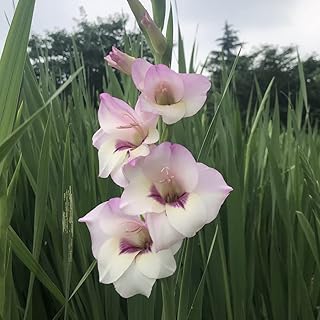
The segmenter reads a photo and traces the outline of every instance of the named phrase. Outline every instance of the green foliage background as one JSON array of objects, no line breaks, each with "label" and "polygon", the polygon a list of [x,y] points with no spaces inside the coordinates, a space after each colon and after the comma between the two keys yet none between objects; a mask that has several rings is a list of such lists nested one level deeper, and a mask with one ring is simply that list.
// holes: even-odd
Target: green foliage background
[{"label": "green foliage background", "polygon": [[[100,284],[91,252],[88,230],[76,220],[99,203],[120,194],[121,190],[110,181],[98,178],[97,151],[91,146],[91,138],[98,126],[94,98],[82,58],[75,45],[69,60],[71,76],[57,89],[56,75],[49,67],[47,59],[39,65],[38,79],[26,53],[34,0],[20,0],[0,62],[0,241],[0,319],[162,319],[319,319],[320,295],[320,185],[320,143],[319,128],[305,116],[310,108],[302,63],[298,64],[299,91],[295,100],[288,102],[285,123],[281,123],[278,95],[272,79],[264,91],[257,82],[255,87],[256,101],[249,100],[244,120],[235,93],[235,68],[240,58],[235,57],[231,66],[220,69],[221,88],[212,91],[207,104],[196,116],[183,120],[171,127],[161,127],[162,140],[169,139],[187,146],[198,160],[218,169],[234,189],[214,223],[207,226],[195,238],[185,241],[177,256],[178,268],[174,276],[157,282],[149,299],[139,296],[126,300],[119,297],[113,287]],[[104,90],[134,105],[138,94],[130,78],[124,75],[116,76],[112,69],[107,68]],[[179,29],[178,54],[180,71],[196,69],[192,56],[187,69],[181,34]],[[124,49],[139,57],[142,43],[125,38]],[[164,1],[154,2],[155,19],[161,27]],[[169,16],[166,30],[168,45],[172,48],[172,21]]]}]

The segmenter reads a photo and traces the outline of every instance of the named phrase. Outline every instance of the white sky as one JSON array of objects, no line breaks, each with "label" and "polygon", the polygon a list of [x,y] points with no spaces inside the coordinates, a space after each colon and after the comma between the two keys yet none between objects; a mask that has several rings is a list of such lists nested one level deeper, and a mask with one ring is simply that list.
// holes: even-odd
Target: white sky
[{"label": "white sky", "polygon": [[[198,60],[203,61],[209,51],[216,48],[215,40],[223,34],[221,30],[225,20],[232,24],[239,32],[240,40],[246,42],[245,50],[267,43],[283,46],[288,45],[297,45],[302,56],[316,52],[320,53],[320,39],[319,35],[320,27],[320,0],[195,0],[177,0],[178,13],[188,58],[197,27],[198,26],[197,38],[198,44]],[[126,0],[36,0],[36,6],[33,20],[32,31],[36,33],[42,33],[46,30],[53,30],[63,28],[70,30],[76,25],[74,18],[79,18],[79,7],[83,6],[90,20],[94,20],[97,16],[105,17],[118,12],[123,12],[132,16]],[[8,30],[5,14],[11,19],[13,15],[13,9],[12,0],[0,0],[0,53]],[[151,0],[141,0],[147,9],[151,10]],[[129,26],[135,25],[132,17]]]}]

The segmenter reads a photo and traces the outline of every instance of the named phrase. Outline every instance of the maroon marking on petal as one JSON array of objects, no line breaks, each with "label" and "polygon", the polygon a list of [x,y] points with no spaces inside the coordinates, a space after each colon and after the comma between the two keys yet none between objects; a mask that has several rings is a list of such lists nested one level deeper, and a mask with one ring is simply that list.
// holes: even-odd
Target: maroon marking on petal
[{"label": "maroon marking on petal", "polygon": [[161,204],[164,205],[166,202],[162,197],[155,186],[153,184],[150,191],[150,194],[147,196],[152,198]]},{"label": "maroon marking on petal", "polygon": [[136,147],[135,145],[127,141],[119,140],[116,143],[115,147],[116,147],[115,151],[113,152],[122,151],[127,149],[131,149]]},{"label": "maroon marking on petal", "polygon": [[176,201],[169,203],[171,206],[178,208],[182,208],[185,209],[185,205],[187,201],[188,197],[189,194],[185,192],[186,193],[183,193]]},{"label": "maroon marking on petal", "polygon": [[142,249],[138,247],[133,246],[132,244],[124,239],[123,238],[120,242],[120,253],[118,254],[128,253],[132,253],[140,251],[142,251]]}]

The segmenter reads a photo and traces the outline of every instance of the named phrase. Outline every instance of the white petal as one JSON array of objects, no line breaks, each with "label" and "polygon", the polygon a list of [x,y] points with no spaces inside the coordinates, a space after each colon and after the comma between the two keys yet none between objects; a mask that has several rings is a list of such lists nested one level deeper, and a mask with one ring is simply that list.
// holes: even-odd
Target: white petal
[{"label": "white petal", "polygon": [[108,139],[108,136],[101,128],[97,131],[96,131],[92,138],[92,144],[93,144],[95,148],[99,149],[104,142]]},{"label": "white petal", "polygon": [[165,213],[150,213],[146,215],[146,220],[148,228],[155,250],[158,251],[170,248],[177,243],[181,244],[181,240],[185,237],[171,226]]},{"label": "white petal", "polygon": [[159,131],[155,128],[151,129],[149,129],[149,131],[148,135],[143,142],[145,144],[152,144],[156,143],[159,139],[160,138],[159,135]]},{"label": "white petal", "polygon": [[110,174],[113,181],[119,186],[123,188],[127,186],[128,182],[128,181],[124,175],[123,170],[123,166],[121,166],[111,172],[111,174]]},{"label": "white petal", "polygon": [[172,252],[174,256],[179,250],[180,249],[183,242],[183,240],[180,240],[180,241],[176,243],[172,246],[171,247],[170,249]]},{"label": "white petal", "polygon": [[185,103],[182,101],[175,104],[169,105],[159,105],[152,101],[142,94],[139,97],[139,101],[138,101],[143,111],[161,115],[163,120],[166,124],[171,124],[175,123],[181,119],[185,116],[186,108]]},{"label": "white petal", "polygon": [[187,237],[191,237],[195,235],[206,223],[207,219],[207,212],[206,207],[200,196],[191,192],[188,196],[183,208],[179,205],[175,206],[172,204],[166,204],[166,213],[168,217],[169,222],[176,230],[182,234]]},{"label": "white petal", "polygon": [[163,121],[167,124],[173,124],[177,122],[182,119],[185,115],[186,109],[186,107],[183,101],[182,101],[175,104],[166,106],[162,106],[161,110],[162,111],[158,113],[163,116],[162,117]]},{"label": "white petal", "polygon": [[113,282],[119,279],[132,263],[139,252],[129,253],[124,253],[120,254],[120,247],[118,239],[112,238],[114,239],[107,240],[101,247],[97,258],[99,274],[99,281],[103,283],[108,284]]},{"label": "white petal", "polygon": [[151,293],[155,280],[147,277],[138,270],[135,263],[132,263],[130,267],[126,271],[118,280],[114,282],[114,286],[117,292],[124,298],[129,298],[137,294],[141,294],[149,297]]},{"label": "white petal", "polygon": [[126,214],[133,215],[138,215],[149,212],[160,212],[164,211],[164,205],[160,203],[156,200],[150,197],[152,185],[148,179],[142,174],[135,177],[124,190],[122,194],[121,199],[120,207]]},{"label": "white petal", "polygon": [[99,176],[103,178],[104,178],[108,177],[113,170],[116,170],[125,163],[127,156],[127,150],[122,150],[116,151],[115,152],[116,148],[115,146],[116,142],[114,139],[108,139],[100,148],[98,152],[99,162]]},{"label": "white petal", "polygon": [[136,258],[136,266],[139,270],[142,273],[146,276],[150,278],[158,279],[170,276],[175,272],[176,268],[176,263],[172,252],[169,248],[168,250],[163,250],[156,253],[154,252],[140,253]]},{"label": "white petal", "polygon": [[143,144],[137,147],[138,148],[131,149],[129,153],[130,153],[129,160],[130,161],[138,157],[143,156],[141,157],[147,156],[150,152],[149,147],[147,145]]}]

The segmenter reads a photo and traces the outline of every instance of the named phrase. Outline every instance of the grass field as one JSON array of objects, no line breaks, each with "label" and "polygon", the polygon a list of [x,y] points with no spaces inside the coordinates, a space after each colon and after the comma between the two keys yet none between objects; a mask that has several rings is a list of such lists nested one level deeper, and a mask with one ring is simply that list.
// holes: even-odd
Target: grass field
[{"label": "grass field", "polygon": [[[318,124],[311,125],[308,116],[308,103],[303,74],[303,66],[300,65],[301,91],[294,101],[288,101],[287,123],[280,123],[278,102],[269,100],[270,90],[276,90],[271,83],[264,93],[256,86],[257,103],[249,103],[246,118],[242,119],[230,84],[236,68],[225,72],[223,76],[224,89],[221,93],[213,90],[207,107],[192,118],[184,119],[173,126],[161,126],[161,139],[174,141],[187,146],[198,160],[218,169],[234,190],[220,211],[219,218],[202,230],[196,237],[185,241],[177,256],[178,268],[174,276],[157,282],[149,299],[139,296],[125,300],[116,293],[113,286],[100,284],[87,228],[76,221],[99,203],[121,194],[121,189],[110,180],[98,178],[97,151],[92,147],[91,137],[98,127],[97,112],[80,54],[75,51],[71,64],[74,73],[60,88],[56,88],[53,75],[45,62],[41,67],[40,79],[36,79],[26,51],[34,4],[34,0],[20,0],[0,62],[0,301],[0,319],[82,319],[177,320],[196,319],[320,319],[320,138]],[[120,83],[111,69],[106,68],[106,91],[135,105],[138,94],[130,78],[123,74]],[[179,72],[186,69],[182,38],[178,40]],[[139,52],[139,43],[130,43],[131,53],[137,56]],[[214,107],[215,113],[213,119],[206,110]],[[195,68],[191,57],[190,70]]]}]

